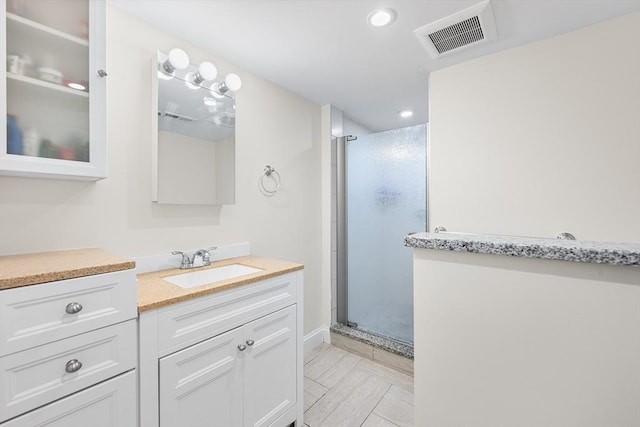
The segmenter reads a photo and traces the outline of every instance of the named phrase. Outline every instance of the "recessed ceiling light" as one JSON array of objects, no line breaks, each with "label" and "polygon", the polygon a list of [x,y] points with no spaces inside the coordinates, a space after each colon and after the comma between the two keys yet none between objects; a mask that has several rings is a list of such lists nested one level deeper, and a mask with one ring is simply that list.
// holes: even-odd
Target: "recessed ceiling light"
[{"label": "recessed ceiling light", "polygon": [[413,116],[414,112],[411,110],[402,110],[398,112],[398,115],[402,118],[408,118]]},{"label": "recessed ceiling light", "polygon": [[377,27],[381,27],[389,25],[395,20],[396,14],[393,9],[380,9],[372,11],[368,16],[367,19],[370,25]]}]

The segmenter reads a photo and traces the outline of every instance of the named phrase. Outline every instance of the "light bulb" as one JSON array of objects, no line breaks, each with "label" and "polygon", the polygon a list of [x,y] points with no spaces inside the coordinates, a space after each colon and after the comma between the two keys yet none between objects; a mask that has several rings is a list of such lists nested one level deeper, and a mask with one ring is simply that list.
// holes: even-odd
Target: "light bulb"
[{"label": "light bulb", "polygon": [[187,54],[184,50],[178,48],[174,48],[169,51],[168,58],[163,64],[163,69],[168,73],[173,75],[176,69],[179,70],[185,69],[189,64],[189,58]]},{"label": "light bulb", "polygon": [[227,89],[232,91],[236,91],[240,89],[242,83],[240,77],[233,73],[229,73],[225,78],[225,85]]},{"label": "light bulb", "polygon": [[172,66],[176,69],[181,70],[186,68],[189,64],[189,58],[187,54],[184,50],[177,48],[172,48],[169,53],[169,58],[168,60]]},{"label": "light bulb", "polygon": [[205,61],[200,64],[198,68],[198,74],[202,81],[210,81],[215,79],[217,75],[217,69],[213,63]]},{"label": "light bulb", "polygon": [[398,115],[402,118],[408,118],[413,116],[414,112],[411,110],[402,110],[398,112]]},{"label": "light bulb", "polygon": [[214,80],[217,75],[217,70],[215,66],[210,62],[205,61],[199,65],[197,72],[189,72],[185,77],[185,83],[188,88],[193,89],[198,89],[203,82],[207,81]]},{"label": "light bulb", "polygon": [[225,78],[225,82],[216,83],[212,84],[210,88],[211,94],[215,97],[219,99],[223,98],[225,94],[229,91],[235,91],[239,90],[242,84],[240,77],[233,73],[229,73]]}]

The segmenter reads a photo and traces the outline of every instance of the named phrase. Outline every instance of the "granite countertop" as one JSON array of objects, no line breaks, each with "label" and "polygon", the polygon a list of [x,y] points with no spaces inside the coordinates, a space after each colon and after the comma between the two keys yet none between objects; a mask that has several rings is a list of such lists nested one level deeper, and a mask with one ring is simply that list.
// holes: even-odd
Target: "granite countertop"
[{"label": "granite countertop", "polygon": [[440,233],[419,233],[411,234],[405,237],[405,245],[416,248],[503,255],[534,258],[627,266],[640,266],[640,244],[626,243],[616,243],[545,238],[493,235],[488,235],[442,232]]},{"label": "granite countertop", "polygon": [[109,253],[97,248],[80,249],[2,256],[0,256],[0,290],[50,282],[60,280],[75,278],[131,269],[135,268],[135,262]]},{"label": "granite countertop", "polygon": [[[300,264],[275,259],[252,256],[243,256],[214,262],[209,266],[183,270],[178,268],[147,273],[138,275],[138,309],[139,313],[214,293],[223,291],[295,271],[301,270],[305,267]],[[239,264],[261,269],[262,271],[239,277],[187,289],[172,284],[162,279],[165,277],[224,266],[231,264]]]}]

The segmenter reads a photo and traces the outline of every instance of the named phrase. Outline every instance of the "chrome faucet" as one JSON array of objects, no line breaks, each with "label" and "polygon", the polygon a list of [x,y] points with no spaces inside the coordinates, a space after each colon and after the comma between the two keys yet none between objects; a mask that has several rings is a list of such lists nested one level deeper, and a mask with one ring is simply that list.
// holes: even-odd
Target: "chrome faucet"
[{"label": "chrome faucet", "polygon": [[207,249],[200,249],[195,252],[191,261],[192,267],[197,257],[200,256],[202,259],[203,266],[207,266],[211,264],[211,256],[210,252],[218,248],[216,247],[211,247]]},{"label": "chrome faucet", "polygon": [[191,257],[186,252],[178,251],[174,251],[170,254],[175,255],[181,255],[182,257],[180,269],[189,269],[194,267],[194,263],[198,256],[202,258],[202,266],[209,266],[211,263],[211,255],[210,251],[216,250],[218,247],[210,247],[207,249],[200,249],[195,252]]}]

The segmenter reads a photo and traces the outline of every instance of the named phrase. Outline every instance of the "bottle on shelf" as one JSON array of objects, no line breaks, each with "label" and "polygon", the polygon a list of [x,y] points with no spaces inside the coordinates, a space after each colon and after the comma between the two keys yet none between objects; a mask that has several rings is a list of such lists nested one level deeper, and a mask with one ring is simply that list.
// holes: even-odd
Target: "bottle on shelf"
[{"label": "bottle on shelf", "polygon": [[7,55],[7,72],[15,74],[23,74],[23,63],[19,55],[12,54],[8,54],[10,55]]},{"label": "bottle on shelf", "polygon": [[47,139],[43,139],[41,142],[39,150],[39,157],[48,158],[58,158],[58,155],[56,147],[52,144],[51,140]]},{"label": "bottle on shelf", "polygon": [[23,137],[23,150],[22,154],[28,156],[39,156],[40,146],[40,137],[36,129],[32,127],[28,127],[25,131]]},{"label": "bottle on shelf", "polygon": [[19,155],[23,154],[23,138],[22,133],[17,120],[16,116],[9,114],[7,117],[7,153]]}]

